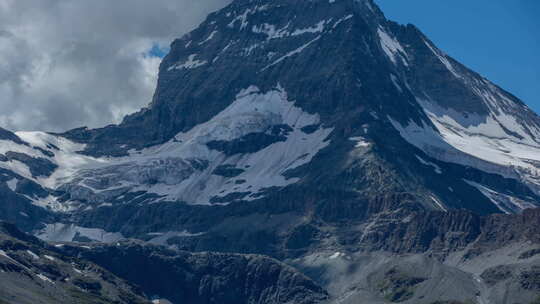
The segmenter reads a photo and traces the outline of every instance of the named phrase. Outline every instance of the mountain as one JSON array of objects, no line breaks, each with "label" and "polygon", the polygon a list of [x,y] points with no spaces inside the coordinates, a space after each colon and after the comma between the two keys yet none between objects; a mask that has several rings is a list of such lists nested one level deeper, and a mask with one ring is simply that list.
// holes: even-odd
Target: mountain
[{"label": "mountain", "polygon": [[[334,303],[531,303],[540,292],[539,194],[540,118],[520,100],[448,56],[415,27],[388,21],[372,0],[238,0],[210,15],[197,29],[172,43],[170,52],[161,63],[157,88],[150,106],[116,124],[98,129],[81,128],[59,133],[0,131],[0,198],[8,203],[0,205],[1,216],[46,241],[112,243],[128,238],[190,252],[211,252],[213,259],[227,258],[218,253],[263,254],[296,267],[327,292]],[[118,266],[88,254],[91,260],[111,270]],[[137,283],[138,274],[123,278]],[[116,249],[105,244],[99,251]]]}]

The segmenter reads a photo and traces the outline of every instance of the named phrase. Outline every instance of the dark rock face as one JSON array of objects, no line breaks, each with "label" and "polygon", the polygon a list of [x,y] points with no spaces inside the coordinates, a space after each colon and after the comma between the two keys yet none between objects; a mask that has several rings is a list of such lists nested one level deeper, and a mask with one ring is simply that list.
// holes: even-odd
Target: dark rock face
[{"label": "dark rock face", "polygon": [[[49,193],[35,182],[25,179],[6,170],[0,169],[0,202],[0,219],[17,224],[18,227],[28,232],[40,227],[42,222],[47,222],[53,219],[55,216],[45,209],[32,204],[30,198],[45,198]],[[7,184],[8,181],[16,178],[20,178],[14,192]],[[19,193],[25,194],[20,195]]]},{"label": "dark rock face", "polygon": [[484,224],[483,232],[478,239],[476,248],[471,250],[471,254],[475,254],[480,251],[486,252],[495,248],[503,244],[523,242],[529,242],[533,244],[540,244],[540,209],[531,209],[525,211],[522,215],[508,216],[494,215],[486,218]]},{"label": "dark rock face", "polygon": [[532,269],[525,271],[521,272],[520,275],[519,281],[522,287],[527,290],[531,290],[535,291],[540,292],[540,267],[533,267]]},{"label": "dark rock face", "polygon": [[58,166],[49,160],[44,158],[38,158],[32,157],[23,153],[8,151],[5,156],[9,160],[16,160],[21,162],[27,165],[30,170],[31,174],[35,177],[46,177],[51,175]]},{"label": "dark rock face", "polygon": [[238,168],[233,167],[235,166],[227,165],[223,165],[218,167],[213,171],[213,174],[228,177],[234,177],[240,175],[245,170]]},{"label": "dark rock face", "polygon": [[502,265],[504,266],[498,266],[491,268],[487,270],[482,273],[481,277],[487,284],[492,286],[500,282],[508,279],[512,277],[513,276],[513,272],[511,267],[506,266]]},{"label": "dark rock face", "polygon": [[[133,244],[123,244],[123,246],[98,246],[88,250],[72,248],[73,251],[81,250],[78,255],[94,262],[110,270],[117,275],[142,287],[147,294],[159,295],[175,303],[186,302],[196,304],[226,303],[235,304],[250,303],[269,304],[288,303],[311,304],[320,303],[328,298],[326,292],[312,281],[292,268],[275,260],[263,256],[213,253],[199,253],[177,252],[156,247]],[[125,267],[130,264],[137,267]]]},{"label": "dark rock face", "polygon": [[521,259],[526,259],[534,256],[540,254],[540,249],[532,249],[523,253],[518,257]]},{"label": "dark rock face", "polygon": [[6,140],[11,141],[18,144],[25,144],[17,135],[12,132],[9,131],[2,128],[0,128],[0,140]]},{"label": "dark rock face", "polygon": [[396,221],[382,221],[377,230],[370,231],[365,237],[365,242],[376,248],[397,252],[424,252],[428,250],[433,250],[437,252],[454,251],[462,249],[477,239],[481,233],[482,226],[482,222],[481,218],[468,212],[461,212],[458,211],[449,213],[436,212],[427,214],[422,212],[413,214],[409,222],[404,223]]},{"label": "dark rock face", "polygon": [[[483,217],[466,212],[434,213],[429,214],[423,213],[417,213],[410,217],[406,223],[395,221],[386,221],[382,220],[374,231],[366,236],[364,240],[368,245],[369,250],[376,249],[404,253],[432,251],[443,255],[450,252],[463,250],[469,247],[467,256],[470,257],[515,243],[525,243],[540,244],[537,228],[540,223],[540,209],[530,209],[519,215],[512,216],[494,215]],[[526,252],[523,256],[531,257],[535,250]]]},{"label": "dark rock face", "polygon": [[[399,253],[417,253],[431,251],[444,255],[450,252],[462,250],[473,244],[468,253],[472,256],[514,243],[527,242],[539,244],[537,228],[540,224],[540,211],[527,209],[522,215],[509,216],[503,215],[479,216],[467,211],[437,212],[424,211],[410,205],[409,196],[400,197],[390,196],[385,200],[361,201],[337,195],[333,200],[316,201],[309,206],[304,203],[310,196],[321,197],[316,193],[303,192],[294,187],[294,193],[280,193],[255,204],[235,203],[225,206],[192,206],[185,204],[167,203],[144,206],[100,208],[99,212],[81,213],[76,220],[84,226],[96,225],[108,231],[120,231],[123,235],[140,237],[148,231],[174,230],[178,231],[205,232],[201,235],[182,238],[181,242],[170,243],[191,251],[220,251],[264,254],[279,258],[293,257],[319,247],[326,237],[318,231],[333,230],[339,244],[359,250],[381,250]],[[308,221],[302,216],[310,210],[316,211]],[[366,222],[377,228],[364,229]],[[402,208],[401,214],[393,211],[398,207]],[[276,199],[282,203],[275,204]]]},{"label": "dark rock face", "polygon": [[211,149],[220,151],[228,155],[251,153],[264,149],[274,143],[287,140],[286,138],[282,133],[283,129],[288,127],[274,126],[268,135],[268,133],[251,133],[232,141],[211,141],[206,145]]},{"label": "dark rock face", "polygon": [[165,298],[176,303],[208,304],[212,303],[229,304],[246,303],[271,304],[289,303],[308,304],[321,303],[328,299],[328,294],[311,280],[291,267],[265,256],[212,253],[197,253],[179,252],[158,247],[130,243],[108,246],[76,247],[68,245],[54,247],[20,231],[13,225],[0,222],[0,266],[2,282],[0,286],[0,300],[19,303],[85,303],[149,303],[137,289],[118,278],[122,278],[141,287],[145,294]]},{"label": "dark rock face", "polygon": [[421,283],[427,279],[425,278],[415,277],[411,277],[401,273],[397,269],[393,269],[385,273],[385,278],[378,284],[379,292],[388,300],[395,303],[402,302],[411,299],[414,294],[415,286]]}]

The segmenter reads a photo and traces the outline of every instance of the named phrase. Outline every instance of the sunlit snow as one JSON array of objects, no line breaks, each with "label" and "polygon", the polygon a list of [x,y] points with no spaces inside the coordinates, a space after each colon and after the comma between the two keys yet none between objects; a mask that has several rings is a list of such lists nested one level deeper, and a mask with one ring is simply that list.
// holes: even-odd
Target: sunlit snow
[{"label": "sunlit snow", "polygon": [[377,31],[380,39],[381,46],[385,53],[394,64],[397,64],[397,59],[395,58],[400,58],[404,65],[407,66],[409,65],[406,57],[407,53],[401,44],[396,39],[392,37],[383,29],[379,27]]}]

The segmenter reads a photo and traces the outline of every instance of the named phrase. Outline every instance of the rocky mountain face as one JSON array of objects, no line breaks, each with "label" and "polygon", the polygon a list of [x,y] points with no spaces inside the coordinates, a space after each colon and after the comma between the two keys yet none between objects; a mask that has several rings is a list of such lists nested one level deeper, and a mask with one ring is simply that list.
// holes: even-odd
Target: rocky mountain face
[{"label": "rocky mountain face", "polygon": [[[264,304],[283,303],[293,303],[310,304],[321,303],[329,298],[327,293],[310,279],[289,266],[264,256],[217,253],[192,253],[133,243],[125,243],[120,246],[116,245],[96,245],[91,248],[76,246],[63,248],[69,253],[94,262],[110,270],[119,276],[142,287],[147,294],[157,294],[175,303],[260,303]],[[138,266],[126,268],[126,264]]]},{"label": "rocky mountain face", "polygon": [[0,303],[130,303],[151,303],[136,288],[93,263],[63,255],[60,248],[48,245],[34,237],[25,234],[12,225],[0,221]]},{"label": "rocky mountain face", "polygon": [[[252,255],[180,252],[158,247],[128,242],[119,243],[112,245],[96,245],[88,246],[74,243],[50,245],[17,229],[14,225],[0,221],[0,303],[152,303],[170,303],[165,297],[176,303],[295,303],[316,304],[328,299],[328,294],[311,280],[291,267],[267,257]],[[126,265],[137,265],[137,267],[126,267]]]},{"label": "rocky mountain face", "polygon": [[[228,295],[230,284],[242,284],[253,273],[282,264],[262,257],[187,253],[204,251],[267,255],[294,266],[317,283],[286,269],[248,284],[241,297],[256,303],[309,303],[328,298],[336,303],[531,303],[538,294],[540,236],[539,191],[540,119],[524,103],[445,54],[413,25],[402,26],[388,20],[371,0],[238,0],[210,15],[196,30],[173,42],[160,67],[157,89],[150,106],[116,124],[99,129],[80,128],[60,134],[0,131],[0,200],[0,217],[47,241],[62,242],[113,243],[128,238],[183,251],[178,254],[143,245],[99,246],[80,254],[149,292],[158,292],[139,272],[125,273],[119,256],[159,266],[195,262],[190,274],[201,279],[209,269],[221,282],[202,279],[178,292],[162,289],[171,300],[217,293]],[[241,270],[234,278],[220,272],[221,260],[230,261]],[[164,274],[166,280],[184,280],[186,269],[181,267]],[[273,298],[266,284],[271,284],[286,298]],[[289,279],[300,284],[297,290],[288,290]]]}]

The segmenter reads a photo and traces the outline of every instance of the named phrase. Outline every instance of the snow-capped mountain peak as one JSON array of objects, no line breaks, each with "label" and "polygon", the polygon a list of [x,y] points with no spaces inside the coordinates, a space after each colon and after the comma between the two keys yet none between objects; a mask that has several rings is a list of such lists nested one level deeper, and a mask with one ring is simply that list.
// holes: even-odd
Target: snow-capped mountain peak
[{"label": "snow-capped mountain peak", "polygon": [[[326,201],[328,193],[363,201],[372,201],[391,193],[409,193],[422,208],[445,211],[464,208],[478,213],[515,212],[538,205],[540,184],[537,175],[540,121],[523,103],[445,54],[417,29],[388,21],[372,1],[341,0],[331,1],[237,1],[214,13],[196,29],[173,42],[170,51],[161,64],[157,90],[149,107],[125,118],[121,124],[98,129],[80,128],[61,134],[23,132],[4,136],[6,143],[0,151],[7,158],[0,166],[6,170],[5,187],[28,204],[77,217],[111,210],[172,203],[193,206],[226,206],[279,199],[292,200],[290,193],[310,193],[311,201]],[[22,189],[23,180],[32,184],[31,191]],[[19,211],[27,215],[30,208]]]}]

